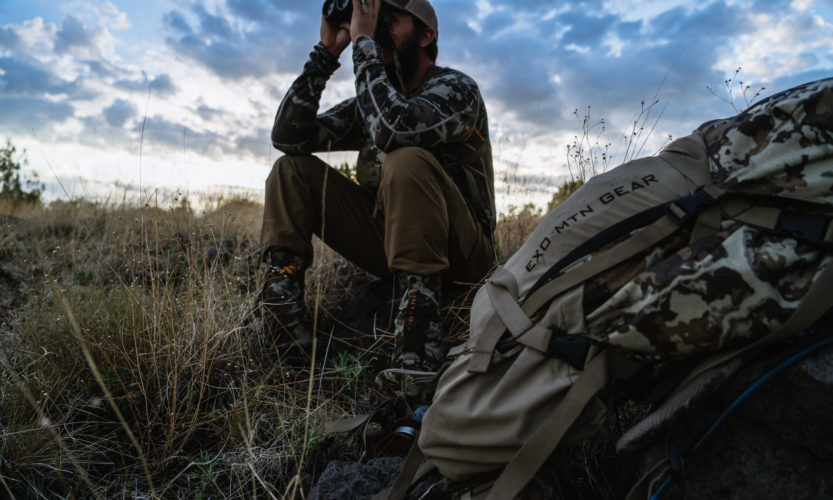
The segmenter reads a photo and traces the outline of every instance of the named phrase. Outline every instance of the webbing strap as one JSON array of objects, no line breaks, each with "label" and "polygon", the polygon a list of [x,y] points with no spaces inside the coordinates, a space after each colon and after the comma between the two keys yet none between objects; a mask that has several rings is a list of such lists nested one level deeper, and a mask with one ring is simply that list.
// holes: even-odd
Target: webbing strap
[{"label": "webbing strap", "polygon": [[512,499],[517,495],[535,474],[558,445],[566,432],[576,420],[590,400],[607,383],[607,351],[601,351],[587,366],[569,390],[550,419],[546,420],[542,426],[533,433],[512,458],[494,484],[485,500],[495,500]]},{"label": "webbing strap", "polygon": [[517,294],[513,295],[505,289],[491,284],[487,281],[486,288],[493,308],[514,338],[520,343],[544,353],[548,348],[552,333],[548,328],[534,324],[521,308],[517,301]]},{"label": "webbing strap", "polygon": [[488,321],[474,345],[474,350],[467,371],[471,373],[486,373],[490,365],[492,356],[496,346],[505,332],[504,326],[498,316],[495,315],[490,317]]},{"label": "webbing strap", "polygon": [[429,462],[420,467],[422,461],[424,456],[418,444],[418,440],[414,440],[402,466],[402,469],[391,487],[385,489],[375,495],[372,500],[403,500],[405,497],[409,488],[423,477],[436,467]]},{"label": "webbing strap", "polygon": [[348,417],[327,423],[324,430],[325,434],[349,433],[355,431],[368,423],[388,406],[389,400],[385,400],[376,406],[366,414],[359,415],[352,417]]},{"label": "webbing strap", "polygon": [[528,315],[532,315],[545,304],[549,303],[552,298],[572,288],[622,262],[657,243],[674,232],[679,226],[671,216],[664,216],[605,253],[581,264],[571,269],[557,278],[544,285],[526,299],[522,306],[523,311]]},{"label": "webbing strap", "polygon": [[695,223],[692,229],[691,236],[689,240],[689,244],[716,233],[720,230],[722,214],[719,206],[714,205],[707,208],[698,215]]},{"label": "webbing strap", "polygon": [[775,229],[782,211],[780,209],[772,207],[754,206],[747,210],[731,217],[731,218],[740,222],[770,230]]},{"label": "webbing strap", "polygon": [[325,434],[333,434],[353,432],[370,421],[377,411],[375,410],[367,414],[359,415],[354,417],[350,417],[327,423],[324,430]]},{"label": "webbing strap", "polygon": [[533,323],[517,302],[518,288],[514,275],[500,265],[484,285],[491,305],[497,316],[490,318],[486,327],[480,332],[474,347],[474,352],[467,371],[474,373],[483,373],[487,371],[495,348],[506,330],[520,343],[544,353],[548,348],[552,333],[549,329]]},{"label": "webbing strap", "polygon": [[517,284],[513,275],[503,267],[499,267],[485,285],[491,305],[503,323],[513,336],[517,337],[532,327],[533,323],[517,303],[518,289]]}]

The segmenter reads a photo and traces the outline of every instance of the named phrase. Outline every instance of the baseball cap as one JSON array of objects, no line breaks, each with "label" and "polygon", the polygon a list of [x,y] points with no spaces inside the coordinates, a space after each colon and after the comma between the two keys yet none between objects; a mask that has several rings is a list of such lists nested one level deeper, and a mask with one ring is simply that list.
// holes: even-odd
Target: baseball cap
[{"label": "baseball cap", "polygon": [[438,34],[438,22],[436,14],[430,3],[426,0],[382,0],[386,3],[396,8],[407,12],[419,19],[426,25],[430,27]]}]

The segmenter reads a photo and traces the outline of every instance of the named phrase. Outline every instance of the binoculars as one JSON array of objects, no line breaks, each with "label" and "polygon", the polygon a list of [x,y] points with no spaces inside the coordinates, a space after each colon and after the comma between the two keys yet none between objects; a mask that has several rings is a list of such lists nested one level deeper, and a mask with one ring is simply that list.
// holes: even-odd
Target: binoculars
[{"label": "binoculars", "polygon": [[[323,16],[332,24],[336,26],[340,25],[345,22],[350,22],[352,17],[353,9],[352,0],[325,0],[322,9]],[[394,45],[393,41],[389,33],[392,21],[392,17],[390,11],[383,5],[380,11],[375,33],[374,38],[382,47],[389,47]]]},{"label": "binoculars", "polygon": [[352,0],[325,0],[322,10],[323,16],[331,23],[337,26],[345,22],[349,22],[351,20],[353,9]]}]

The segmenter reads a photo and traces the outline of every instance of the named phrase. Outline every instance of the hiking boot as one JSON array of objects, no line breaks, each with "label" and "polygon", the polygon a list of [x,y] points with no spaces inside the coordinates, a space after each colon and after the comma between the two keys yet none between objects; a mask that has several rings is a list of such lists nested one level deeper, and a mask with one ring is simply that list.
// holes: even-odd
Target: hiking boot
[{"label": "hiking boot", "polygon": [[298,346],[304,351],[308,350],[312,342],[312,337],[309,317],[304,302],[304,275],[307,265],[303,258],[289,252],[277,250],[270,250],[265,253],[265,262],[269,265],[263,286],[257,300],[265,332],[277,339],[277,347]]},{"label": "hiking boot", "polygon": [[394,337],[396,346],[393,364],[395,368],[425,372],[434,372],[443,364],[446,349],[443,340],[442,325],[439,312],[440,292],[440,275],[427,276],[397,273],[400,288],[404,291],[395,321]]}]

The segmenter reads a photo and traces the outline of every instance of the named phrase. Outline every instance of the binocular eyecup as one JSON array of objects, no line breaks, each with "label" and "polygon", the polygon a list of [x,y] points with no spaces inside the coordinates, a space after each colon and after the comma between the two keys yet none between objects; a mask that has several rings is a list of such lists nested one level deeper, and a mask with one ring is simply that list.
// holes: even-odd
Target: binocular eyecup
[{"label": "binocular eyecup", "polygon": [[[325,0],[322,9],[323,16],[333,25],[338,26],[343,23],[351,21],[353,10],[352,0]],[[383,6],[380,11],[374,39],[383,47],[390,47],[394,45],[390,32],[392,17],[390,11]]]},{"label": "binocular eyecup", "polygon": [[323,16],[331,23],[337,26],[345,22],[350,22],[353,10],[352,0],[325,0],[322,9]]}]

